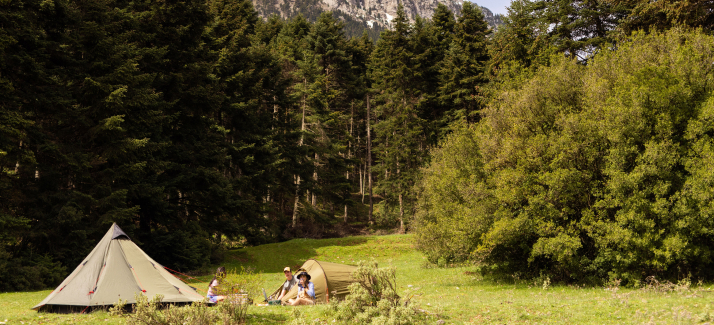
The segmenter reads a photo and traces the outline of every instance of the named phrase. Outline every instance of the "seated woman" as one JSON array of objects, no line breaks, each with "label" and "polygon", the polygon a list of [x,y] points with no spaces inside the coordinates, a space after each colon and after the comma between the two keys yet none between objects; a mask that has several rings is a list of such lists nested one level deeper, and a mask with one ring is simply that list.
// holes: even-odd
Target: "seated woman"
[{"label": "seated woman", "polygon": [[216,288],[219,284],[218,279],[225,277],[226,272],[225,268],[222,266],[217,269],[216,274],[209,284],[209,288],[207,293],[207,297],[211,303],[216,303],[219,301],[225,300],[227,296],[221,295],[216,295],[217,291]]},{"label": "seated woman", "polygon": [[303,271],[297,277],[299,281],[298,286],[298,293],[297,297],[289,300],[289,304],[293,306],[302,305],[311,305],[315,303],[315,298],[314,283],[310,282],[311,277],[308,273]]}]

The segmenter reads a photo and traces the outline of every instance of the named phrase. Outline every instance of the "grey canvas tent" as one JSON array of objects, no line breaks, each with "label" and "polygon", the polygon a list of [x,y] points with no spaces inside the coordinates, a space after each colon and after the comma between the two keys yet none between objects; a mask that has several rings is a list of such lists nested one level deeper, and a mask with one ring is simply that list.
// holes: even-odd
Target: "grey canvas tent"
[{"label": "grey canvas tent", "polygon": [[81,311],[91,307],[111,306],[122,299],[128,304],[135,303],[135,294],[143,294],[151,298],[158,294],[163,295],[163,302],[170,303],[187,303],[204,300],[203,296],[167,271],[144,252],[114,223],[101,240],[89,254],[65,280],[41,302],[31,309],[40,311],[59,312]]},{"label": "grey canvas tent", "polygon": [[[296,275],[303,269],[309,274],[314,285],[316,299],[316,303],[328,303],[330,299],[343,299],[349,292],[348,287],[351,283],[355,282],[351,275],[357,268],[356,266],[334,263],[318,261],[313,259],[308,259],[295,274]],[[297,297],[298,286],[296,285],[280,300],[286,304],[288,300]],[[271,295],[271,299],[277,299],[281,293],[282,285]]]}]

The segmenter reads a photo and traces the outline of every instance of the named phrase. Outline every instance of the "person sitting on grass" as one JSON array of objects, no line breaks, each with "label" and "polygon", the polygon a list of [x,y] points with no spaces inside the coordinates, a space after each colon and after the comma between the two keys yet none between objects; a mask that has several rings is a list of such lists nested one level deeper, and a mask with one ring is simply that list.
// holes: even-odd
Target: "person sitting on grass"
[{"label": "person sitting on grass", "polygon": [[285,267],[283,271],[285,275],[286,279],[282,287],[281,293],[277,299],[278,300],[282,300],[286,293],[288,293],[293,286],[297,284],[297,280],[292,274],[290,267]]},{"label": "person sitting on grass", "polygon": [[208,292],[207,293],[207,297],[211,303],[216,303],[219,301],[225,300],[227,296],[221,295],[217,295],[217,287],[219,283],[218,279],[221,279],[225,277],[226,273],[225,267],[222,266],[217,269],[216,274],[213,278],[209,284]]},{"label": "person sitting on grass", "polygon": [[297,275],[299,281],[298,286],[298,293],[297,297],[289,300],[289,304],[293,306],[302,305],[311,305],[315,303],[315,298],[314,283],[310,282],[311,277],[308,273],[303,271]]}]

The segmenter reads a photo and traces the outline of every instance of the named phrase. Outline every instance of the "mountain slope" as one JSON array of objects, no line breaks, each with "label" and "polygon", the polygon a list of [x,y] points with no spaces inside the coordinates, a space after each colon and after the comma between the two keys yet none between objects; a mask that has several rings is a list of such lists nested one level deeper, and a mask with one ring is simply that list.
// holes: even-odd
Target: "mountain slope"
[{"label": "mountain slope", "polygon": [[[457,17],[460,13],[463,1],[458,0],[321,0],[253,0],[256,9],[262,17],[268,17],[272,15],[277,15],[285,20],[301,14],[310,21],[315,21],[322,11],[332,11],[335,16],[343,20],[346,26],[346,35],[351,36],[358,36],[362,34],[362,30],[366,29],[372,38],[376,39],[380,31],[389,28],[391,19],[396,15],[398,3],[401,2],[410,20],[414,20],[417,15],[430,18],[439,3],[446,5]],[[502,23],[499,15],[495,15],[487,8],[481,7],[487,22],[491,28],[495,28]]]}]

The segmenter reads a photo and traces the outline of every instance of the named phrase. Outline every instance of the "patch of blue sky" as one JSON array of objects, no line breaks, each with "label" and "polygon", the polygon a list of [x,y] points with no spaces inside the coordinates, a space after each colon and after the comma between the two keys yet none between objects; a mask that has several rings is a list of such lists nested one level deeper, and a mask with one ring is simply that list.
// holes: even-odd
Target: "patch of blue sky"
[{"label": "patch of blue sky", "polygon": [[480,6],[485,7],[495,14],[506,15],[507,13],[506,8],[511,5],[511,0],[475,0],[477,1],[468,0],[479,5]]}]

